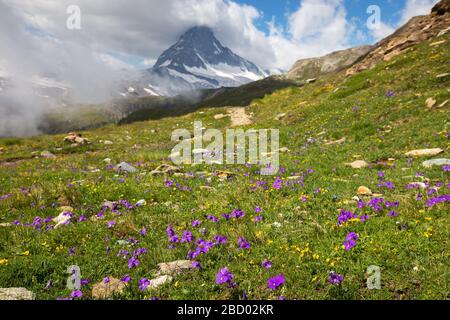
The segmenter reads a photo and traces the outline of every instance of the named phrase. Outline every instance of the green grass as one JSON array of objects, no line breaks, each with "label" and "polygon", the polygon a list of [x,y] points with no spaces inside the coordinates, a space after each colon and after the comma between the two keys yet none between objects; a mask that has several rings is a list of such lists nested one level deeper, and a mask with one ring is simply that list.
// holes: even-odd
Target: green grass
[{"label": "green grass", "polygon": [[[222,108],[206,108],[187,115],[119,126],[112,125],[82,133],[92,141],[91,145],[73,148],[64,144],[62,135],[17,139],[0,139],[0,195],[13,194],[0,202],[0,223],[18,220],[30,224],[35,217],[56,217],[60,212],[59,205],[71,205],[75,210],[74,222],[82,215],[91,216],[97,213],[105,200],[115,201],[125,199],[133,203],[144,198],[148,205],[132,210],[120,209],[121,216],[107,211],[103,220],[75,222],[56,230],[39,231],[29,227],[0,227],[0,287],[25,287],[36,293],[38,299],[54,299],[71,293],[66,287],[67,269],[71,264],[80,266],[83,277],[92,281],[82,289],[85,298],[89,298],[92,285],[107,276],[121,278],[128,273],[133,279],[121,299],[137,299],[157,296],[163,299],[239,299],[244,291],[250,299],[275,299],[282,295],[289,299],[449,299],[449,206],[445,203],[430,208],[426,207],[427,191],[405,189],[407,183],[421,180],[415,173],[422,173],[432,187],[439,182],[443,183],[437,195],[448,194],[449,174],[440,168],[424,169],[421,164],[424,159],[409,160],[403,153],[417,148],[440,147],[446,151],[438,157],[449,157],[448,146],[449,119],[448,106],[429,110],[424,106],[427,97],[435,97],[439,104],[450,98],[449,78],[437,79],[436,75],[447,72],[450,59],[450,43],[431,48],[427,42],[410,49],[404,54],[369,71],[347,78],[341,74],[331,75],[304,87],[292,86],[253,100],[246,111],[254,114],[254,128],[278,128],[282,145],[292,151],[281,155],[282,178],[303,172],[304,185],[286,186],[279,190],[271,188],[275,177],[263,177],[255,173],[257,166],[183,166],[182,172],[214,171],[224,169],[237,172],[233,179],[222,183],[218,179],[151,176],[147,173],[162,163],[169,163],[167,158],[174,143],[170,141],[170,133],[178,127],[193,130],[192,121],[201,120],[206,127],[226,130],[230,120],[215,121],[213,115],[227,112]],[[140,293],[136,282],[143,277],[153,278],[158,263],[184,259],[193,245],[181,244],[171,250],[164,230],[171,224],[179,234],[186,229],[192,230],[195,236],[210,239],[217,234],[228,236],[228,242],[199,257],[203,270],[178,276],[172,283],[154,292]],[[353,222],[337,227],[339,209],[358,210],[352,199],[362,184],[389,201],[399,201],[398,218],[389,217],[387,209],[377,213],[364,209],[371,219],[363,223]],[[120,249],[134,250],[140,247],[148,249],[137,268],[129,271],[126,260],[116,256]],[[215,285],[215,274],[225,265],[234,273],[237,287],[233,289]],[[220,215],[239,208],[246,212],[244,219],[215,223],[204,219],[205,214]],[[107,168],[104,158],[110,158],[114,164],[126,161],[136,166],[141,165],[137,174],[120,174]],[[375,164],[370,168],[358,170],[346,167],[344,163],[360,159],[373,163],[395,157],[395,166],[391,167]],[[381,290],[368,290],[366,269],[372,265],[381,267]],[[286,284],[276,291],[267,290],[267,278],[281,273],[286,276]],[[356,247],[347,252],[341,246],[350,231],[360,234]],[[393,190],[378,186],[379,170],[397,187]],[[330,271],[345,275],[341,287],[329,284]],[[243,235],[251,244],[251,250],[239,250],[236,240]],[[35,158],[32,152],[53,151],[57,159]],[[263,221],[255,224],[252,218],[256,206],[263,208]],[[197,218],[208,232],[204,235],[189,225]],[[119,245],[117,241],[131,238],[140,240],[135,247]],[[325,146],[323,139],[336,140],[344,137],[348,140],[344,144]],[[165,179],[170,179],[192,191],[165,186]],[[274,262],[271,270],[262,269],[260,265],[264,258]],[[269,189],[253,188],[257,180],[267,180]],[[212,185],[216,191],[201,191],[200,186]],[[274,120],[278,113],[288,113],[282,121]],[[109,230],[105,225],[114,219],[118,224]],[[112,140],[114,145],[103,145],[99,140]],[[142,237],[138,231],[145,227],[149,232]],[[423,193],[424,201],[416,201],[417,193]],[[390,98],[385,95],[391,89],[396,95]],[[75,255],[69,255],[69,248],[75,248]],[[44,289],[50,279],[52,288]]]}]

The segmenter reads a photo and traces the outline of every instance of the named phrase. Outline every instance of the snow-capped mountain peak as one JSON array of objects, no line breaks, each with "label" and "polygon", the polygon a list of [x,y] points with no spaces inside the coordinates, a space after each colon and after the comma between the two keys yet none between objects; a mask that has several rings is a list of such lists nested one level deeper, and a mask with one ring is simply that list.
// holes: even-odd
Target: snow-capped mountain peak
[{"label": "snow-capped mountain peak", "polygon": [[149,69],[145,80],[150,83],[153,87],[157,87],[162,90],[161,94],[168,95],[175,95],[189,90],[239,86],[266,77],[267,73],[253,63],[241,57],[234,53],[228,48],[222,45],[216,37],[211,29],[207,27],[199,26],[190,29],[180,37],[178,41],[168,49],[163,52],[152,69]]}]

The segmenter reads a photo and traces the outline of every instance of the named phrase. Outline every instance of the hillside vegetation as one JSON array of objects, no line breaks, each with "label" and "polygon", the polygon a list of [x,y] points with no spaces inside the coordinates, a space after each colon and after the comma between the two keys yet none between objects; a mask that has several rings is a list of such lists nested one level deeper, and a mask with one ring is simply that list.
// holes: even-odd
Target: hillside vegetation
[{"label": "hillside vegetation", "polygon": [[[227,112],[227,108],[205,108],[186,115],[118,126],[112,125],[81,133],[92,142],[75,148],[63,142],[63,135],[0,140],[0,287],[24,287],[36,293],[38,299],[68,298],[72,291],[66,288],[68,266],[77,265],[81,271],[83,300],[98,297],[94,285],[116,278],[127,284],[112,297],[120,299],[158,298],[163,299],[449,299],[449,166],[423,167],[423,161],[436,158],[449,158],[449,120],[450,78],[449,73],[450,49],[447,34],[412,47],[402,54],[369,70],[347,77],[343,71],[302,87],[289,86],[251,101],[245,112],[253,115],[251,128],[275,128],[280,130],[280,144],[291,151],[280,155],[282,169],[277,176],[265,177],[258,174],[258,166],[214,165],[181,166],[181,174],[150,175],[151,171],[162,164],[171,164],[168,158],[174,145],[170,140],[172,130],[185,127],[193,132],[193,121],[202,121],[204,126],[224,130],[230,125],[230,119],[214,120],[215,115]],[[151,280],[157,278],[158,263],[187,259],[188,255],[195,262],[194,268],[164,279],[168,282],[152,290]],[[368,267],[373,265],[381,268],[381,289],[368,290]],[[416,158],[404,156],[409,150],[441,147],[441,155]],[[69,222],[56,229],[51,219],[69,209],[73,208]],[[137,169],[136,173],[118,172],[113,166],[125,161]],[[369,166],[358,170],[345,164],[363,159]],[[374,194],[356,197],[358,188],[363,186]],[[215,277],[221,269],[226,276],[220,281]],[[427,98],[437,100],[432,107],[427,108]],[[42,151],[49,151],[54,157],[41,157]],[[198,256],[189,255],[197,249]]]}]

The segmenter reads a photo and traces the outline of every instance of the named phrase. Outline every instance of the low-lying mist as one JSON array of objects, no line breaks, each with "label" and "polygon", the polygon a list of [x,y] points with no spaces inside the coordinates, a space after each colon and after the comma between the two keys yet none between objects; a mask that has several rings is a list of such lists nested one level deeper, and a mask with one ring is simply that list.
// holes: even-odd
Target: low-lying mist
[{"label": "low-lying mist", "polygon": [[0,1],[0,86],[0,137],[9,136],[23,136],[40,134],[38,127],[43,115],[48,111],[56,108],[85,103],[94,104],[108,101],[117,92],[118,84],[125,70],[113,67],[109,61],[91,47],[81,45],[69,40],[62,41],[53,37],[49,34],[43,34],[27,26],[15,11],[4,3]]}]

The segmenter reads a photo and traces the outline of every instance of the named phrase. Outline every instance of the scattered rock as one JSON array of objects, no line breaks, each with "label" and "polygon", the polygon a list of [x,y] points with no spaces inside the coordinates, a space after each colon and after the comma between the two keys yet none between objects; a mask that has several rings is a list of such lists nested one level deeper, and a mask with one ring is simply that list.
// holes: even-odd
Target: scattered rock
[{"label": "scattered rock", "polygon": [[442,73],[444,74],[440,74],[436,76],[437,79],[441,79],[446,77],[450,75],[450,73]]},{"label": "scattered rock", "polygon": [[360,186],[357,191],[358,195],[363,195],[367,196],[368,195],[372,195],[372,191],[368,188],[364,186]]},{"label": "scattered rock", "polygon": [[434,107],[437,101],[433,98],[431,98],[431,97],[427,99],[426,102],[426,107],[430,109]]},{"label": "scattered rock", "polygon": [[35,294],[25,288],[0,288],[0,300],[34,300],[35,298]]},{"label": "scattered rock", "polygon": [[275,120],[280,121],[284,118],[286,117],[286,113],[280,113],[282,114],[278,114],[275,119]]},{"label": "scattered rock", "polygon": [[411,157],[415,157],[434,156],[444,152],[445,151],[439,148],[434,148],[432,149],[425,149],[413,150],[406,153],[405,154],[406,156]]},{"label": "scattered rock", "polygon": [[443,41],[439,41],[431,43],[430,46],[432,47],[440,45],[446,42],[445,40],[441,40]]},{"label": "scattered rock", "polygon": [[152,171],[151,170],[150,175],[157,175],[170,174],[174,173],[179,172],[179,168],[177,167],[165,164],[162,164]]},{"label": "scattered rock", "polygon": [[164,285],[173,281],[173,277],[169,275],[163,275],[151,280],[149,286],[145,289],[148,290],[154,290]]},{"label": "scattered rock", "polygon": [[41,157],[48,159],[55,159],[56,157],[55,155],[48,151],[42,151],[40,155],[41,155]]},{"label": "scattered rock", "polygon": [[278,149],[278,152],[283,153],[289,153],[290,151],[291,150],[286,147],[281,147],[283,148]]},{"label": "scattered rock", "polygon": [[117,167],[117,170],[120,172],[124,172],[133,173],[137,172],[137,169],[129,164],[125,162],[121,162]]},{"label": "scattered rock", "polygon": [[315,78],[310,78],[312,79],[308,79],[307,78],[306,83],[311,84],[309,83],[314,83],[318,80]]},{"label": "scattered rock", "polygon": [[104,201],[102,205],[102,208],[110,208],[108,209],[113,210],[116,206],[116,202],[108,201]]},{"label": "scattered rock", "polygon": [[450,159],[443,158],[441,159],[436,159],[425,161],[422,163],[423,167],[427,168],[431,168],[434,166],[441,166],[450,165]]},{"label": "scattered rock", "polygon": [[0,227],[10,227],[14,225],[10,223],[0,223]]},{"label": "scattered rock", "polygon": [[445,101],[438,106],[437,108],[442,108],[447,105],[447,104],[450,100],[447,100]]},{"label": "scattered rock", "polygon": [[147,205],[147,201],[144,199],[142,199],[140,200],[136,203],[137,208],[138,207],[146,206]]},{"label": "scattered rock", "polygon": [[103,142],[105,145],[113,145],[113,142],[108,140],[107,140]]},{"label": "scattered rock", "polygon": [[64,139],[65,142],[68,142],[72,144],[72,147],[74,147],[88,144],[91,142],[86,138],[82,137],[81,134],[71,133],[69,133]]},{"label": "scattered rock", "polygon": [[215,120],[221,120],[229,116],[225,114],[216,114],[214,117]]},{"label": "scattered rock", "polygon": [[355,169],[360,169],[368,167],[369,165],[366,161],[362,160],[357,160],[351,163],[347,163],[346,165],[351,167]]},{"label": "scattered rock", "polygon": [[216,170],[215,174],[221,182],[222,181],[226,181],[230,179],[236,175],[235,173],[227,171],[219,171],[221,170],[217,171]]},{"label": "scattered rock", "polygon": [[111,277],[110,276],[108,284],[103,281],[98,283],[93,286],[92,293],[92,297],[95,299],[100,300],[104,300],[112,297],[115,295],[121,295],[127,286],[127,283],[121,281],[121,280]]},{"label": "scattered rock", "polygon": [[342,137],[344,138],[334,141],[329,141],[324,144],[326,145],[331,145],[342,144],[346,142],[346,137]]},{"label": "scattered rock", "polygon": [[173,275],[180,274],[187,271],[195,269],[192,265],[192,261],[188,260],[179,260],[171,262],[163,263],[158,264],[159,269],[157,273],[158,276],[165,275]]},{"label": "scattered rock", "polygon": [[199,189],[205,191],[215,191],[216,189],[214,187],[208,186],[200,186]]},{"label": "scattered rock", "polygon": [[409,185],[413,185],[417,186],[421,189],[427,189],[427,185],[423,182],[411,182],[413,183],[409,183]]},{"label": "scattered rock", "polygon": [[63,211],[56,217],[51,220],[57,224],[54,227],[54,229],[57,229],[62,226],[66,224],[70,221],[71,217],[70,211]]},{"label": "scattered rock", "polygon": [[113,161],[109,158],[105,158],[103,161],[103,162],[108,163],[108,164],[112,162]]}]

